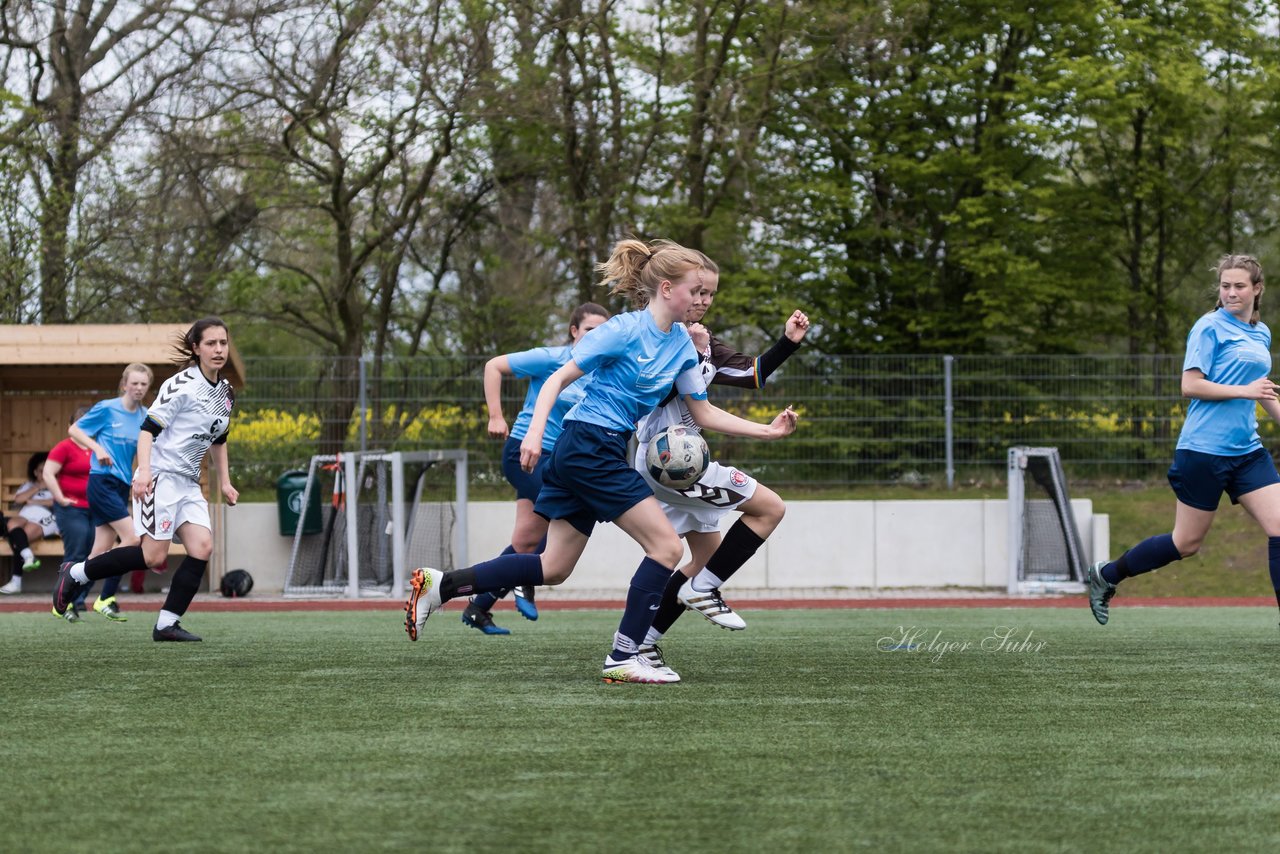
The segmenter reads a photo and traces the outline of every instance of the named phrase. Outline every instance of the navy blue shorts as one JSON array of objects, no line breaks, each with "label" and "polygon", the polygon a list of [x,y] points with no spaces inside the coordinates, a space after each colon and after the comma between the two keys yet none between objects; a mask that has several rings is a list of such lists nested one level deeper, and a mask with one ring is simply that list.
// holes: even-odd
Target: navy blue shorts
[{"label": "navy blue shorts", "polygon": [[1174,462],[1168,472],[1168,479],[1178,500],[1191,507],[1207,511],[1216,511],[1222,493],[1226,492],[1234,505],[1240,496],[1280,482],[1280,476],[1270,455],[1264,448],[1240,456],[1223,456],[1181,449],[1175,452]]},{"label": "navy blue shorts", "polygon": [[578,421],[564,421],[564,427],[543,473],[543,486],[534,508],[538,514],[549,520],[564,519],[588,537],[596,522],[612,521],[653,494],[641,476],[628,461],[627,446],[631,432],[613,430]]},{"label": "navy blue shorts", "polygon": [[102,473],[91,473],[88,482],[87,496],[89,503],[89,519],[94,528],[124,519],[131,519],[131,485],[122,481],[113,475]]},{"label": "navy blue shorts", "polygon": [[515,489],[518,499],[526,499],[530,501],[536,501],[541,490],[543,482],[543,471],[551,455],[545,448],[533,472],[525,472],[520,465],[520,449],[522,440],[510,436],[505,442],[502,459],[502,471],[506,479]]}]

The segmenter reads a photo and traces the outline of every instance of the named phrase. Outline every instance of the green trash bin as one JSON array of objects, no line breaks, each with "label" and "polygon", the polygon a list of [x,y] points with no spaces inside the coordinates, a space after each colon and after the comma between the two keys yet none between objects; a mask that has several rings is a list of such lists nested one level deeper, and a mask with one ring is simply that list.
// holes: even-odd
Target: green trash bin
[{"label": "green trash bin", "polygon": [[287,471],[277,479],[277,497],[279,530],[282,536],[294,536],[297,530],[300,516],[302,516],[303,534],[312,534],[322,532],[322,520],[318,488],[313,489],[303,516],[302,504],[307,482],[307,471]]}]

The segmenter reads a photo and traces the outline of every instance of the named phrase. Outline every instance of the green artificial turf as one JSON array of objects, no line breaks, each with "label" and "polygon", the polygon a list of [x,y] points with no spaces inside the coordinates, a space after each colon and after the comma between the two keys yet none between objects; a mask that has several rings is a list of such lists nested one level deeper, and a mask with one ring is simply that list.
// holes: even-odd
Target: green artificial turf
[{"label": "green artificial turf", "polygon": [[198,604],[184,624],[207,638],[203,644],[153,644],[148,614],[117,625],[89,617],[73,627],[43,614],[0,614],[0,689],[5,717],[0,757],[6,784],[0,847],[13,851],[836,851],[1275,851],[1280,843],[1276,710],[1280,692],[1280,633],[1272,608],[1126,608],[1118,598],[1110,626],[1097,627],[1083,606],[1067,609],[804,610],[746,612],[748,631],[730,634],[687,614],[663,646],[684,682],[673,686],[604,685],[598,675],[618,613],[546,611],[536,624],[499,612],[514,635],[493,639],[462,627],[455,608],[433,618],[416,645],[405,638],[397,612],[201,613]]}]

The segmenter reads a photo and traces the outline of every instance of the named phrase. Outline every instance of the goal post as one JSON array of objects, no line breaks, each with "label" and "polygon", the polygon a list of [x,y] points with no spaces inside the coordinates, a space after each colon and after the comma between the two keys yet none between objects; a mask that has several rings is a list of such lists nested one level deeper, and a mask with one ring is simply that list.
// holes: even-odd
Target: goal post
[{"label": "goal post", "polygon": [[467,566],[467,511],[468,489],[467,451],[461,450],[396,452],[373,451],[313,456],[302,498],[306,507],[314,491],[330,498],[320,533],[306,534],[300,521],[294,536],[284,590],[285,596],[394,597],[403,595],[409,570],[420,565],[448,569]]},{"label": "goal post", "polygon": [[1079,530],[1072,510],[1058,448],[1040,447],[1011,447],[1008,453],[1008,551],[1009,567],[1008,590],[1011,594],[1033,592],[1078,592],[1085,579],[1086,559]]}]

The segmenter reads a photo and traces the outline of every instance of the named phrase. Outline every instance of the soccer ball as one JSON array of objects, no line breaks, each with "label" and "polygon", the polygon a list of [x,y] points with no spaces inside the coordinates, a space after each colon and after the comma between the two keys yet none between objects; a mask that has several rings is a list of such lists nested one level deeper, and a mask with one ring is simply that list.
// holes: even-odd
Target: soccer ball
[{"label": "soccer ball", "polygon": [[646,458],[646,469],[653,479],[664,486],[674,489],[682,489],[690,486],[700,478],[709,464],[709,448],[700,434],[683,426],[672,426],[658,433],[649,443]]},{"label": "soccer ball", "polygon": [[220,591],[223,596],[229,598],[238,598],[246,596],[251,590],[254,582],[252,576],[246,571],[242,569],[235,569],[223,576],[220,585]]}]

